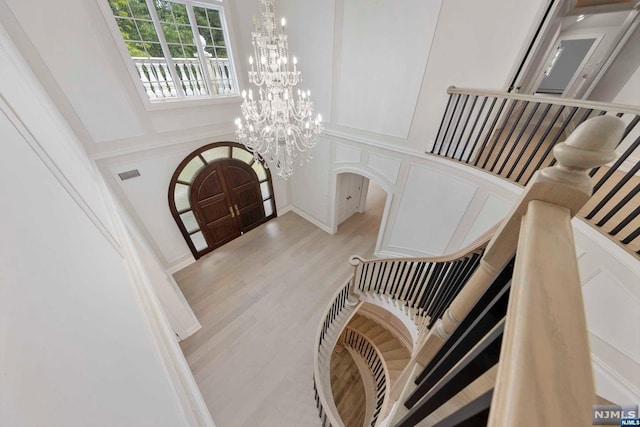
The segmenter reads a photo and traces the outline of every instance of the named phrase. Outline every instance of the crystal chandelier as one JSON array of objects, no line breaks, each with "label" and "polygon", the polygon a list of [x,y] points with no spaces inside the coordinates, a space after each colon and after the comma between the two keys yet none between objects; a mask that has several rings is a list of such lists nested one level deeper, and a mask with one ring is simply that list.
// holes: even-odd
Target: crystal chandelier
[{"label": "crystal chandelier", "polygon": [[254,56],[250,56],[249,82],[255,85],[258,89],[256,97],[252,90],[242,92],[243,101],[240,109],[244,120],[237,118],[235,122],[237,127],[236,133],[239,140],[256,158],[260,156],[276,168],[278,175],[285,180],[292,175],[294,161],[304,162],[311,158],[311,150],[323,128],[321,116],[313,117],[313,104],[310,98],[310,91],[302,91],[298,89],[294,96],[294,89],[298,83],[302,81],[300,72],[297,68],[297,59],[289,60],[287,36],[284,32],[285,22],[283,17],[279,28],[276,23],[275,0],[260,0],[260,16],[259,23],[254,22],[255,29],[252,33],[252,41]]}]

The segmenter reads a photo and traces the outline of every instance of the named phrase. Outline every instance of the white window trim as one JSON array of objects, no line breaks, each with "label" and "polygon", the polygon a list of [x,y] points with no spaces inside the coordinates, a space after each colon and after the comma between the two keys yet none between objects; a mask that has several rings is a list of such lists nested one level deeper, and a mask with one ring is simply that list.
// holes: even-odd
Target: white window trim
[{"label": "white window trim", "polygon": [[[222,12],[220,16],[222,25],[225,30],[225,42],[232,75],[238,93],[229,95],[223,95],[196,97],[171,98],[151,100],[148,96],[133,62],[107,0],[96,0],[105,21],[131,79],[146,110],[152,111],[225,104],[243,102],[240,93],[240,84],[237,75],[233,52],[234,48],[231,35],[232,31],[226,17],[229,12],[222,1],[216,0],[202,0],[198,1],[188,0],[170,0],[173,2],[186,4],[191,6],[214,7]],[[200,50],[201,46],[197,37],[196,42]],[[158,37],[164,38],[163,33],[158,33]],[[155,8],[151,13],[156,16]]]}]

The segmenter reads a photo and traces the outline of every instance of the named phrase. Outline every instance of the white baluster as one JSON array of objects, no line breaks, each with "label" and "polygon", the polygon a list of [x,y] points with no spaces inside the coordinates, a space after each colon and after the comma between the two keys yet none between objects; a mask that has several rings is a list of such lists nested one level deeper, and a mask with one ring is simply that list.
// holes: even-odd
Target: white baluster
[{"label": "white baluster", "polygon": [[225,61],[223,65],[224,76],[226,77],[226,83],[225,87],[227,87],[228,88],[226,93],[232,93],[233,91],[233,86],[231,78],[231,71],[229,62]]},{"label": "white baluster", "polygon": [[180,71],[180,77],[182,81],[183,85],[185,89],[185,94],[188,96],[192,96],[194,95],[193,88],[191,81],[189,79],[189,74],[187,70],[188,67],[186,67],[184,62],[182,62],[178,64],[177,65]]},{"label": "white baluster", "polygon": [[163,98],[163,93],[157,78],[157,76],[155,72],[154,65],[153,63],[147,63],[149,64],[145,64],[148,72],[149,78],[150,83],[154,93],[155,93],[155,98]]},{"label": "white baluster", "polygon": [[202,71],[200,68],[199,64],[195,62],[191,62],[189,65],[189,69],[191,73],[191,77],[194,81],[198,91],[198,95],[207,95],[206,84],[202,76]]},{"label": "white baluster", "polygon": [[171,93],[166,81],[163,71],[162,62],[153,62],[152,65],[154,69],[154,72],[157,77],[158,82],[163,94],[163,97],[171,97]]},{"label": "white baluster", "polygon": [[148,79],[144,69],[144,64],[140,62],[136,62],[136,65],[135,63],[137,69],[144,88],[145,88],[147,94],[150,99],[154,99],[157,97],[156,96]]},{"label": "white baluster", "polygon": [[161,65],[164,75],[169,89],[170,95],[168,96],[174,97],[178,96],[177,95],[177,90],[173,81],[173,79],[169,68],[166,62],[162,62]]},{"label": "white baluster", "polygon": [[209,62],[210,64],[210,72],[212,80],[212,82],[215,88],[216,92],[216,94],[220,94],[221,92],[220,77],[219,70],[218,68],[216,59],[212,58],[211,58]]}]

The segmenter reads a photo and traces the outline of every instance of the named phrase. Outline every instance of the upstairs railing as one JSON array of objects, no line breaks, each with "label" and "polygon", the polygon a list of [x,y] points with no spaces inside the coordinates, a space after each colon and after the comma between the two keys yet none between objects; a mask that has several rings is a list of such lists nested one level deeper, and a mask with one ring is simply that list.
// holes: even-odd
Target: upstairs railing
[{"label": "upstairs railing", "polygon": [[486,425],[498,427],[515,425],[538,426],[590,425],[592,405],[595,399],[590,350],[571,223],[571,219],[589,199],[592,190],[589,170],[615,159],[615,148],[624,131],[624,121],[614,117],[597,117],[583,124],[563,143],[553,148],[559,163],[535,174],[517,204],[501,224],[485,251],[479,267],[430,333],[420,351],[432,355],[415,381],[416,387],[402,395],[404,410],[395,414],[392,425],[399,427],[415,426],[455,397],[471,383],[486,375],[497,364],[497,376],[494,386],[433,425],[439,427],[462,425]]},{"label": "upstairs railing", "polygon": [[[184,93],[188,97],[216,95],[229,95],[237,93],[229,59],[208,58],[206,64],[211,81],[214,93],[210,95],[200,61],[196,58],[173,58],[179,83]],[[133,57],[132,59],[149,99],[156,100],[177,97],[178,92],[165,58],[155,57]]]},{"label": "upstairs railing", "polygon": [[371,427],[375,427],[383,408],[388,395],[389,376],[388,371],[385,367],[381,353],[368,338],[353,329],[347,328],[344,333],[343,338],[343,343],[359,354],[366,362],[373,376],[375,387],[375,404],[373,414],[371,420],[365,420]]},{"label": "upstairs railing", "polygon": [[536,171],[555,164],[552,152],[553,148],[581,123],[592,117],[607,115],[622,118],[626,126],[617,145],[618,158],[614,163],[592,169],[588,173],[594,180],[593,197],[584,207],[579,216],[636,255],[640,254],[640,141],[640,108],[636,107],[544,96],[534,96],[449,87],[449,99],[435,141],[429,153],[458,161],[502,177],[522,186],[527,186]]}]

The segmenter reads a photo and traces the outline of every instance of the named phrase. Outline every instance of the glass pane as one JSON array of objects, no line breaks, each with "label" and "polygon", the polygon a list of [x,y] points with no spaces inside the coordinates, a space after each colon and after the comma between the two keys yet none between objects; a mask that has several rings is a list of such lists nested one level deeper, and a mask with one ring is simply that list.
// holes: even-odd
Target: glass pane
[{"label": "glass pane", "polygon": [[225,47],[226,46],[222,30],[214,30],[216,29],[212,30],[214,44],[217,46]]},{"label": "glass pane", "polygon": [[201,154],[209,164],[210,163],[215,160],[224,158],[228,158],[229,154],[229,147],[217,147],[206,151]]},{"label": "glass pane", "polygon": [[130,9],[127,1],[119,0],[107,0],[114,16],[117,17],[130,17],[131,15]]},{"label": "glass pane", "polygon": [[265,212],[265,216],[267,217],[273,214],[272,204],[272,200],[270,199],[263,202]]},{"label": "glass pane", "polygon": [[188,233],[190,233],[194,231],[199,230],[199,226],[195,217],[194,213],[191,211],[184,213],[180,215],[180,217]]},{"label": "glass pane", "polygon": [[209,26],[208,17],[207,19],[206,9],[201,7],[193,7],[193,9],[196,19],[197,25],[202,26]]},{"label": "glass pane", "polygon": [[167,43],[179,43],[180,41],[178,34],[177,28],[174,24],[162,23],[161,26],[163,30]]},{"label": "glass pane", "polygon": [[177,27],[180,39],[180,42],[185,45],[191,45],[195,47],[195,43],[193,33],[190,26],[186,25],[178,25]]},{"label": "glass pane", "polygon": [[158,37],[154,26],[152,22],[148,21],[136,21],[139,33],[142,41],[154,42],[158,43]]},{"label": "glass pane", "polygon": [[208,8],[207,13],[209,20],[209,26],[217,28],[222,28],[219,11],[217,10],[209,9]]},{"label": "glass pane", "polygon": [[227,50],[226,48],[216,47],[215,49],[217,57],[220,58],[228,58]]},{"label": "glass pane", "polygon": [[202,232],[198,232],[190,236],[191,240],[197,251],[201,251],[209,247],[208,246],[206,242],[206,241]]},{"label": "glass pane", "polygon": [[[150,14],[145,0],[128,0],[129,5],[134,17],[141,19],[151,20],[152,19]],[[122,3],[122,0],[118,1],[118,3]]]},{"label": "glass pane", "polygon": [[172,92],[175,92],[175,88],[172,81],[168,67],[165,60],[161,45],[158,43],[151,43],[145,42],[146,51],[153,63],[161,64],[162,65],[159,70],[166,78],[162,82],[163,86],[169,86]]},{"label": "glass pane", "polygon": [[258,177],[258,180],[261,181],[266,180],[267,178],[266,172],[260,162],[256,161],[252,166]]},{"label": "glass pane", "polygon": [[240,148],[234,147],[233,150],[232,154],[234,159],[237,159],[244,162],[248,164],[254,159],[253,154],[245,150]]},{"label": "glass pane", "polygon": [[186,8],[186,6],[182,4],[177,3],[171,3],[174,18],[176,23],[181,24],[189,24],[189,20]]},{"label": "glass pane", "polygon": [[[132,40],[137,41],[141,39],[140,35],[138,32],[136,24],[135,26],[135,21],[131,19],[117,18],[116,22],[124,40]],[[143,55],[138,56],[144,56],[144,52]]]},{"label": "glass pane", "polygon": [[270,196],[269,186],[267,181],[260,183],[261,194],[263,200],[269,198]]},{"label": "glass pane", "polygon": [[174,192],[174,199],[177,211],[182,211],[190,208],[189,192],[190,188],[189,186],[177,183]]},{"label": "glass pane", "polygon": [[184,167],[183,171],[179,174],[178,180],[191,183],[196,176],[199,171],[206,165],[198,156],[196,156]]}]

